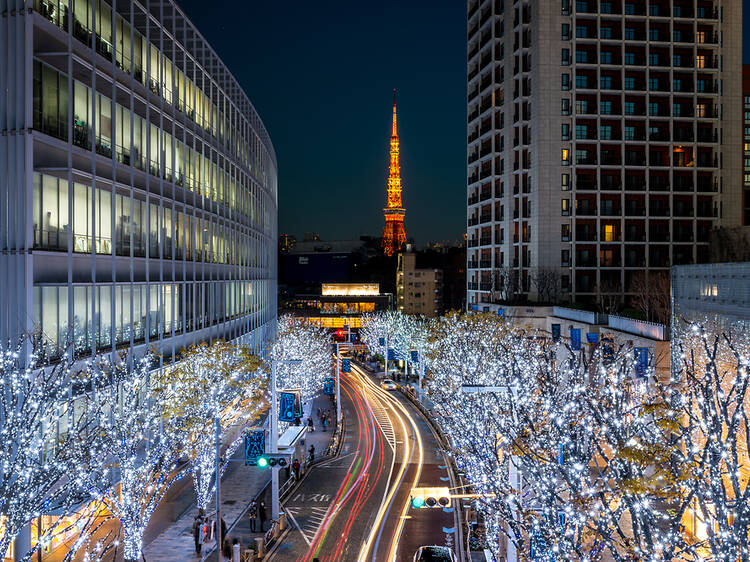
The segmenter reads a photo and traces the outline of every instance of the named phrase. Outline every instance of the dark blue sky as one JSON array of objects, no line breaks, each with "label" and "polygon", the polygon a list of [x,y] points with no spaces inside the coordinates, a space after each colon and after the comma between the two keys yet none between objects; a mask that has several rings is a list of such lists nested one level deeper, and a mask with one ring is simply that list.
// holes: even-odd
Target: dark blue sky
[{"label": "dark blue sky", "polygon": [[313,2],[294,0],[284,2],[177,0],[243,86],[271,134],[279,165],[279,231],[300,235],[312,230],[329,239],[353,238],[363,234],[381,235],[388,168],[392,89],[397,88],[407,235],[419,242],[458,238],[465,229],[465,52],[465,2],[461,0],[380,0],[376,1],[328,0]]},{"label": "dark blue sky", "polygon": [[[279,231],[299,235],[312,230],[329,239],[353,238],[363,234],[379,235],[382,230],[387,172],[392,88],[397,88],[407,235],[422,244],[430,240],[453,240],[465,232],[466,78],[465,0],[338,0],[269,2],[240,0],[177,0],[243,86],[270,132],[279,163]],[[744,60],[750,61],[750,33],[744,37]],[[750,23],[750,0],[743,0],[745,27]]]}]

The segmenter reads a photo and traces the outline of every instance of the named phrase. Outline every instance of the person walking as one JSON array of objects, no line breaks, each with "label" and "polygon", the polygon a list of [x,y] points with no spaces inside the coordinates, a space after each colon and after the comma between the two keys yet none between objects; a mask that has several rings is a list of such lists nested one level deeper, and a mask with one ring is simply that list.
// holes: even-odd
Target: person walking
[{"label": "person walking", "polygon": [[315,448],[314,444],[311,444],[309,451],[310,455],[310,463],[313,463],[315,458]]},{"label": "person walking", "polygon": [[258,507],[257,503],[254,499],[251,503],[249,510],[250,526],[250,531],[255,534],[256,531],[256,519],[258,515]]},{"label": "person walking", "polygon": [[192,527],[192,531],[194,539],[195,549],[196,554],[199,555],[201,554],[202,545],[203,541],[203,535],[202,528],[203,526],[204,510],[200,507],[194,521]]},{"label": "person walking", "polygon": [[264,501],[261,501],[258,509],[260,524],[260,532],[264,532],[264,527],[266,519],[267,519],[266,506]]},{"label": "person walking", "polygon": [[322,431],[325,432],[327,431],[327,427],[328,421],[327,416],[324,416],[322,422]]},{"label": "person walking", "polygon": [[295,480],[299,480],[300,476],[300,472],[301,466],[299,461],[296,457],[292,463],[292,467],[294,474]]},{"label": "person walking", "polygon": [[310,432],[314,432],[314,426],[312,417],[308,416],[307,421],[308,427]]}]

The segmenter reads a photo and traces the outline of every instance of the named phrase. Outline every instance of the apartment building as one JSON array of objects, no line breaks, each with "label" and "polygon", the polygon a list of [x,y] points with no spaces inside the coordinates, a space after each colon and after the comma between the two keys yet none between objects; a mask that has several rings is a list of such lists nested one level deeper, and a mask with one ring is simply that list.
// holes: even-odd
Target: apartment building
[{"label": "apartment building", "polygon": [[398,261],[396,285],[397,289],[397,309],[404,313],[422,315],[429,317],[436,317],[443,311],[443,270],[436,268],[418,268],[418,254],[408,250],[399,254]]},{"label": "apartment building", "polygon": [[593,302],[599,294],[615,294],[624,302],[629,298],[632,276],[647,270],[668,272],[671,265],[707,262],[709,232],[719,225],[730,227],[742,224],[742,201],[739,116],[741,109],[741,0],[472,0],[468,1],[467,165],[467,306],[520,299]]},{"label": "apartment building", "polygon": [[0,342],[28,333],[40,333],[59,354],[70,349],[80,356],[122,349],[144,350],[154,346],[166,358],[195,340],[243,338],[259,352],[274,333],[276,316],[277,162],[271,140],[253,105],[220,59],[173,0],[0,0],[0,132]]}]

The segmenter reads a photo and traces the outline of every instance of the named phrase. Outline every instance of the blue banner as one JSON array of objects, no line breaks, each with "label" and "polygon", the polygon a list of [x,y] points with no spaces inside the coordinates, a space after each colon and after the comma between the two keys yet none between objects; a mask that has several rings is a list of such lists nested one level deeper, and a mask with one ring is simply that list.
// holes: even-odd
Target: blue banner
[{"label": "blue banner", "polygon": [[598,342],[598,333],[593,333],[589,332],[588,334],[587,332],[587,343],[592,344],[597,344]]},{"label": "blue banner", "polygon": [[341,360],[341,372],[344,373],[350,373],[351,371],[351,359],[347,358],[345,358]]},{"label": "blue banner", "polygon": [[324,394],[331,396],[334,395],[335,389],[335,382],[333,378],[327,378],[324,382]]},{"label": "blue banner", "polygon": [[581,329],[575,328],[570,328],[571,348],[573,350],[581,350]]},{"label": "blue banner", "polygon": [[393,348],[389,348],[388,351],[388,360],[391,361],[396,360],[396,356],[395,351]]},{"label": "blue banner", "polygon": [[245,436],[245,464],[251,466],[257,465],[257,459],[265,453],[265,432],[262,430],[249,431]]},{"label": "blue banner", "polygon": [[554,342],[558,342],[560,340],[561,332],[561,325],[559,324],[552,324],[551,327],[552,338]]},{"label": "blue banner", "polygon": [[498,316],[503,317],[505,316],[503,308],[499,308],[497,311]]},{"label": "blue banner", "polygon": [[378,339],[379,346],[384,347],[385,345],[385,338],[382,338],[382,337]]},{"label": "blue banner", "polygon": [[564,463],[564,444],[561,443],[559,446],[558,455],[558,461],[559,465],[563,465]]},{"label": "blue banner", "polygon": [[279,421],[290,422],[294,422],[297,416],[296,399],[296,393],[282,392],[280,394],[279,417]]},{"label": "blue banner", "polygon": [[419,352],[414,350],[412,351],[411,352],[411,361],[414,363],[418,363],[419,361]]},{"label": "blue banner", "polygon": [[648,348],[644,347],[639,347],[634,349],[635,357],[635,369],[637,377],[645,377],[648,370],[649,362],[649,353]]}]

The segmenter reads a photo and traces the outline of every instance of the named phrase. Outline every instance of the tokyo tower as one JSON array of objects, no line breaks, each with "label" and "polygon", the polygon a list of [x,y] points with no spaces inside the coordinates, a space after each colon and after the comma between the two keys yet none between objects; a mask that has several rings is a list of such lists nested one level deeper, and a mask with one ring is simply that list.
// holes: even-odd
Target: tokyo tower
[{"label": "tokyo tower", "polygon": [[399,140],[397,128],[396,91],[394,88],[392,127],[392,135],[390,141],[390,162],[387,193],[387,206],[384,210],[385,220],[382,243],[385,255],[389,256],[400,249],[406,241],[406,236],[404,224],[405,209],[402,203],[402,189],[399,160]]}]

